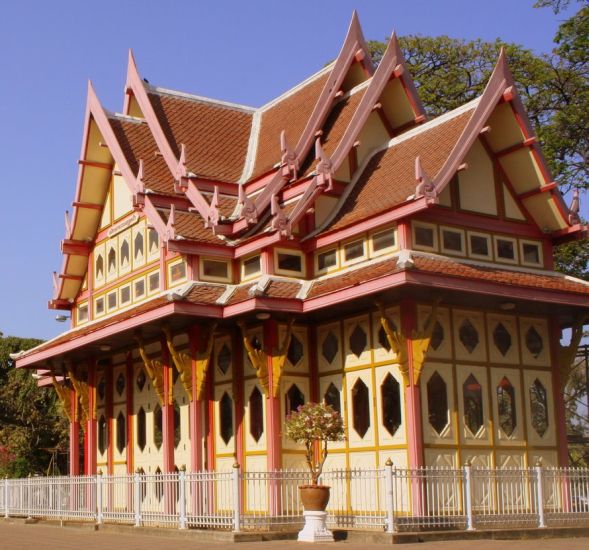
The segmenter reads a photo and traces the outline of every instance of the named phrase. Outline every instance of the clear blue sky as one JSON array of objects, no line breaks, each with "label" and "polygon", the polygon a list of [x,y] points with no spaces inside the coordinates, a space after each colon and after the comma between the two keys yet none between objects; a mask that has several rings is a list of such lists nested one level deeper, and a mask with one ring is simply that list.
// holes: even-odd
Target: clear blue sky
[{"label": "clear blue sky", "polygon": [[155,84],[192,93],[257,106],[274,97],[317,70],[338,53],[353,9],[357,8],[367,39],[384,39],[395,28],[399,34],[446,35],[463,38],[501,39],[521,44],[538,52],[549,52],[560,19],[548,9],[532,9],[533,0],[207,0],[127,0],[91,2],[56,0],[3,0],[0,18],[0,161],[2,165],[0,235],[2,266],[0,273],[0,331],[10,335],[50,338],[67,327],[54,321],[55,312],[45,308],[52,291],[51,273],[62,265],[58,244],[64,233],[63,214],[73,199],[82,134],[87,79],[91,79],[105,108],[121,111],[128,49],[133,48],[141,74]]}]

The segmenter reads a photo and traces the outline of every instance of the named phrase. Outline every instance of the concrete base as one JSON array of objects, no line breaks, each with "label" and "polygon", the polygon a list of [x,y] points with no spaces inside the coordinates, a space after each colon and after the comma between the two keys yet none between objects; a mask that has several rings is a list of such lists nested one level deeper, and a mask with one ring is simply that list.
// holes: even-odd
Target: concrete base
[{"label": "concrete base", "polygon": [[304,511],[303,513],[305,520],[304,528],[298,533],[298,541],[307,542],[333,542],[334,540],[333,533],[327,529],[326,522],[327,512],[319,511]]}]

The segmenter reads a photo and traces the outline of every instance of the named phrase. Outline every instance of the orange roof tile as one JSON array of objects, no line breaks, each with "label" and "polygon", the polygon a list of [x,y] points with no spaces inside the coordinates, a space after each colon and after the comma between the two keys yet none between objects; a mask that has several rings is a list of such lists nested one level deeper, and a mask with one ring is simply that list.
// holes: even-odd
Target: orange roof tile
[{"label": "orange roof tile", "polygon": [[151,91],[148,95],[163,131],[175,155],[179,157],[182,143],[186,146],[186,165],[188,170],[203,178],[232,182],[238,181],[242,173],[247,153],[252,122],[252,113],[219,104],[165,94]]},{"label": "orange roof tile", "polygon": [[222,295],[226,288],[224,285],[214,285],[203,283],[198,283],[193,286],[183,299],[189,302],[197,304],[215,304],[219,297]]},{"label": "orange roof tile", "polygon": [[280,139],[281,130],[285,131],[287,141],[290,147],[295,147],[307,123],[323,87],[331,73],[328,71],[300,88],[293,93],[287,96],[262,112],[255,163],[251,179],[254,179],[271,170],[275,164],[281,160]]},{"label": "orange roof tile", "polygon": [[406,201],[407,197],[414,193],[416,184],[415,173],[415,160],[418,155],[426,172],[433,180],[441,169],[473,113],[472,109],[436,125],[375,154],[371,159],[338,213],[335,222],[328,227],[329,230],[338,229],[360,221],[394,207]]},{"label": "orange roof tile", "polygon": [[[175,210],[175,230],[176,234],[186,239],[209,244],[222,244],[222,241],[216,237],[211,229],[205,227],[203,218],[196,212],[190,212]],[[170,210],[165,208],[157,208],[165,224],[168,221]]]},{"label": "orange roof tile", "polygon": [[157,155],[158,149],[147,123],[114,116],[109,119],[112,128],[131,170],[137,175],[139,168],[139,161],[143,159],[143,179],[145,187],[162,194],[174,195],[174,180],[164,160],[161,155]]}]

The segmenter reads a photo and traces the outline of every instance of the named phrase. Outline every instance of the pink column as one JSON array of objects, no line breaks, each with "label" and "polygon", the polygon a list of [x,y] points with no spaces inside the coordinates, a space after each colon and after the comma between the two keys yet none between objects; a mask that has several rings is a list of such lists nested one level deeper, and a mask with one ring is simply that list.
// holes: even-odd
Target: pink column
[{"label": "pink column", "polygon": [[162,360],[164,371],[164,402],[162,407],[163,457],[163,472],[168,473],[174,471],[174,419],[173,398],[173,380],[172,373],[170,368],[169,355],[166,342],[162,340]]},{"label": "pink column", "polygon": [[112,367],[110,363],[104,369],[106,393],[105,398],[105,413],[107,425],[107,472],[110,476],[114,474],[114,430],[113,407],[113,390]]},{"label": "pink column", "polygon": [[560,467],[566,467],[569,465],[567,432],[565,406],[563,392],[561,384],[562,382],[559,369],[558,354],[560,343],[561,331],[561,327],[557,319],[551,318],[549,326],[552,370],[552,379],[556,427],[558,462]]},{"label": "pink column", "polygon": [[77,405],[78,401],[78,396],[73,388],[71,391],[71,418],[73,419],[69,424],[69,454],[70,458],[69,471],[69,476],[76,476],[80,474],[79,462],[80,462],[79,450],[80,438],[80,424],[78,418],[78,409]]},{"label": "pink column", "polygon": [[272,387],[274,382],[272,368],[272,355],[278,346],[278,326],[275,320],[270,319],[264,322],[264,343],[267,355],[269,393],[266,397],[266,429],[267,451],[267,466],[269,471],[275,470],[281,468],[282,463],[280,434],[282,430],[281,426],[280,411],[280,398],[272,396]]},{"label": "pink column", "polygon": [[[193,392],[192,399],[189,405],[190,425],[191,463],[191,472],[199,471],[203,469],[203,456],[202,449],[203,431],[202,426],[203,402],[197,398],[196,391],[196,361],[192,359],[192,390]],[[189,330],[189,341],[191,356],[195,358],[200,349],[201,334],[199,325],[193,325]]]},{"label": "pink column", "polygon": [[95,475],[97,468],[96,464],[97,460],[97,421],[95,415],[96,406],[95,399],[96,376],[95,371],[95,363],[93,359],[88,368],[88,388],[89,416],[86,425],[85,441],[86,445],[85,470],[85,475]]},{"label": "pink column", "polygon": [[133,425],[134,403],[134,374],[132,354],[129,352],[126,358],[126,434],[126,451],[127,473],[132,474],[134,473],[134,448]]}]

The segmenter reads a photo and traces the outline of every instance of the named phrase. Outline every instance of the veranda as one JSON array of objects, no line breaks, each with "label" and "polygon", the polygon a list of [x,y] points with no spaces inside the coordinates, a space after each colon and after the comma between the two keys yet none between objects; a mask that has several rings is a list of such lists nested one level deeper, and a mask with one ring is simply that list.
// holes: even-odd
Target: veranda
[{"label": "veranda", "polygon": [[[384,468],[335,470],[324,472],[321,482],[332,487],[328,511],[328,526],[337,529],[358,529],[389,532],[452,529],[468,530],[516,527],[536,528],[589,525],[589,469],[559,468],[484,469],[467,466],[456,469],[439,468],[397,469],[389,462]],[[272,530],[297,530],[304,524],[297,486],[309,482],[309,472],[296,470],[265,472],[242,471],[236,464],[230,471],[177,472],[166,474],[147,475],[140,473],[116,476],[32,477],[21,479],[5,479],[0,494],[0,508],[6,517],[19,516],[51,519],[88,521],[185,529],[190,528],[233,531]]]}]

